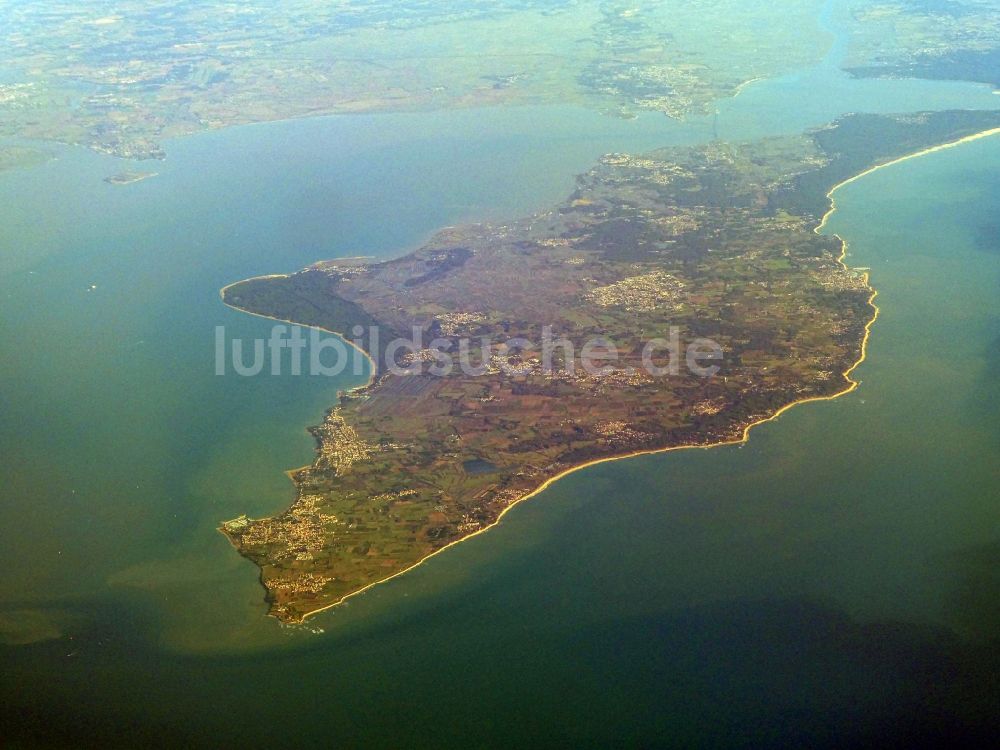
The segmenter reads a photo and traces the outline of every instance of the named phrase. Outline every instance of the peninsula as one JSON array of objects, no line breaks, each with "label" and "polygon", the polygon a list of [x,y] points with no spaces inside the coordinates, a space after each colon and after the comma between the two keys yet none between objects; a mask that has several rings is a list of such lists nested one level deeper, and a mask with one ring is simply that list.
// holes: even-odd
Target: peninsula
[{"label": "peninsula", "polygon": [[[580,178],[572,196],[551,210],[513,223],[447,228],[414,253],[383,262],[360,259],[321,262],[293,274],[250,279],[224,288],[224,303],[251,313],[346,334],[372,357],[373,375],[368,385],[343,395],[313,432],[317,447],[313,463],[290,473],[298,495],[290,508],[269,518],[238,517],[220,526],[236,549],[257,565],[272,616],[293,623],[403,572],[457,542],[490,528],[513,505],[581,466],[636,454],[743,441],[751,427],[803,401],[833,398],[856,387],[849,374],[864,356],[867,335],[877,311],[867,273],[846,267],[842,241],[818,234],[836,186],[880,164],[1000,126],[1000,113],[963,111],[893,117],[856,115],[807,134],[739,144],[713,143],[636,155],[610,154]],[[587,349],[603,366],[581,368],[576,356]],[[421,345],[394,349],[383,344],[403,335]],[[547,338],[561,344],[544,351]]]}]

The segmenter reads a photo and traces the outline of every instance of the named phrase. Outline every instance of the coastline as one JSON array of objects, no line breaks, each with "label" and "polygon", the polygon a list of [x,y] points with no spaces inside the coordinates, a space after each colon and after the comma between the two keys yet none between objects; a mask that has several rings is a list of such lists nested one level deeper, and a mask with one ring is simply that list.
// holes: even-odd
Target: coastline
[{"label": "coastline", "polygon": [[[508,512],[517,505],[538,495],[559,480],[577,471],[600,464],[643,456],[661,454],[679,450],[700,449],[705,450],[748,443],[752,428],[775,420],[793,407],[808,403],[834,400],[852,392],[861,384],[850,375],[866,360],[871,331],[880,314],[880,307],[874,302],[879,292],[870,285],[870,272],[863,272],[864,283],[870,292],[868,303],[873,312],[865,325],[857,360],[841,374],[845,382],[843,389],[827,396],[813,396],[796,400],[782,406],[772,414],[749,423],[743,427],[739,438],[712,443],[666,446],[599,458],[568,468],[545,480],[535,489],[507,505],[492,523],[435,550],[409,566],[347,594],[335,601],[305,613],[295,620],[282,620],[269,612],[268,615],[290,624],[301,623],[314,615],[333,608],[374,587],[410,572],[428,560],[456,545],[482,534],[497,526]],[[821,234],[829,219],[837,209],[834,194],[841,188],[879,170],[913,159],[995,135],[1000,134],[1000,126],[924,149],[869,168],[833,186],[826,194],[831,206],[813,230],[816,234]],[[224,302],[224,291],[236,284],[256,278],[283,278],[289,274],[273,274],[268,276],[253,277],[227,285],[220,290],[224,303],[232,309],[249,312]],[[849,244],[838,235],[834,235],[841,243],[841,252],[836,261],[846,270],[851,270],[845,262]],[[368,358],[373,367],[372,374],[362,388],[369,386],[374,379],[374,363],[369,354],[352,343],[348,342]],[[301,324],[256,313],[249,314],[295,325]],[[325,331],[342,338],[340,333],[316,326],[302,326]],[[219,526],[219,531],[232,543]],[[285,472],[290,476],[295,470]]]},{"label": "coastline", "polygon": [[959,138],[952,141],[926,148],[872,167],[839,183],[830,189],[826,195],[830,202],[830,207],[814,231],[819,234],[825,226],[829,218],[836,210],[836,205],[834,194],[841,188],[875,172],[894,165],[933,153],[953,148],[974,141],[1000,134],[1000,126]]},{"label": "coastline", "polygon": [[[374,381],[377,371],[377,366],[369,353],[345,337],[341,333],[319,326],[303,324],[295,321],[275,317],[249,311],[226,302],[225,293],[229,288],[248,281],[275,278],[288,278],[291,274],[268,274],[235,281],[220,288],[219,295],[223,304],[227,307],[243,314],[305,328],[315,329],[335,336],[354,349],[364,357],[369,363],[370,373],[366,382],[348,390],[351,391],[358,390],[370,386]],[[239,549],[221,525],[215,528],[239,554]],[[308,468],[312,464],[308,464],[301,467],[285,470],[285,474],[294,485],[293,475],[304,468]],[[306,614],[299,622],[303,622],[306,618],[322,610],[316,610]],[[263,586],[262,571],[259,580]],[[339,604],[343,599],[335,603]]]},{"label": "coastline", "polygon": [[[291,274],[270,274],[252,277],[225,285],[218,292],[224,305],[241,313],[264,319],[267,319],[299,327],[318,330],[335,336],[354,349],[368,360],[371,370],[368,380],[364,384],[353,387],[350,391],[362,389],[369,386],[374,381],[377,370],[377,365],[369,353],[360,347],[354,342],[344,337],[342,333],[319,326],[301,323],[294,321],[249,311],[231,304],[225,301],[225,293],[229,288],[248,281],[277,278],[288,278]],[[356,256],[356,258],[363,258],[369,256]]]},{"label": "coastline", "polygon": [[[370,386],[375,380],[377,373],[377,365],[369,353],[360,347],[354,342],[344,337],[342,333],[320,326],[305,324],[290,320],[249,311],[226,302],[224,295],[226,290],[244,282],[263,279],[280,278],[288,278],[290,274],[269,274],[248,278],[228,284],[218,291],[223,304],[231,309],[251,316],[304,328],[318,330],[335,336],[363,356],[369,363],[370,373],[368,379],[365,383],[350,388],[347,392],[364,389]],[[309,468],[310,464],[309,464],[283,472],[290,478],[301,469]],[[360,259],[369,256],[355,256]]]},{"label": "coastline", "polygon": [[767,76],[758,76],[742,82],[734,89],[731,98],[735,99],[737,97],[748,87],[753,84],[762,81],[767,80]]},{"label": "coastline", "polygon": [[[856,389],[861,382],[850,379],[849,375],[866,360],[867,346],[872,326],[878,318],[880,308],[873,302],[878,292],[873,289],[868,301],[874,313],[866,324],[859,359],[841,375],[849,382],[843,390],[827,396],[815,396],[791,402],[783,406],[773,414],[750,423],[744,427],[741,436],[736,439],[701,445],[697,444],[670,446],[638,451],[596,459],[568,468],[548,479],[529,493],[513,501],[501,511],[492,523],[468,535],[453,541],[432,552],[411,565],[386,577],[373,582],[330,603],[306,613],[300,618],[288,623],[298,624],[319,613],[333,608],[377,585],[387,582],[413,570],[428,560],[454,546],[462,543],[496,527],[507,513],[517,505],[534,497],[559,480],[573,473],[595,465],[650,455],[655,455],[674,451],[695,449],[706,450],[726,446],[741,445],[748,442],[752,428],[774,420],[793,407],[805,403],[833,400],[849,393]],[[838,262],[843,263],[842,259],[846,253],[847,244],[843,243],[844,248]]]}]

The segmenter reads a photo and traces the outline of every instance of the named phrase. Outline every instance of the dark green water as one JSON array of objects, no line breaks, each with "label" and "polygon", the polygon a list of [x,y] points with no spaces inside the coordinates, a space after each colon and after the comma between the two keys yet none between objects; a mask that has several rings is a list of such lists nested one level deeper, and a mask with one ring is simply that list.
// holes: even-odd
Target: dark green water
[{"label": "dark green water", "polygon": [[[232,336],[265,336],[271,324],[224,309],[216,290],[229,281],[339,255],[398,253],[440,226],[471,218],[517,216],[559,200],[598,154],[711,138],[709,120],[679,126],[655,117],[624,123],[568,107],[318,120],[230,130],[174,143],[158,178],[124,188],[99,181],[122,167],[112,160],[67,149],[47,167],[0,175],[0,465],[1,599],[5,639],[37,642],[1,648],[4,738],[57,744],[311,746],[509,745],[541,738],[573,744],[844,745],[846,740],[982,730],[996,692],[1000,545],[997,347],[1000,339],[999,138],[885,169],[842,190],[830,228],[851,240],[850,264],[872,267],[882,309],[858,391],[836,402],[803,406],[756,430],[747,447],[676,453],[602,465],[571,476],[509,514],[499,528],[297,629],[266,619],[254,572],[213,529],[220,519],[273,512],[291,499],[283,470],[308,462],[312,443],[304,430],[352,379],[214,377],[213,327],[222,323]],[[848,110],[893,111],[1000,104],[985,88],[945,83],[848,81],[823,68],[754,86],[720,108],[720,134],[749,138],[816,125]],[[773,114],[790,90],[802,106]]]}]

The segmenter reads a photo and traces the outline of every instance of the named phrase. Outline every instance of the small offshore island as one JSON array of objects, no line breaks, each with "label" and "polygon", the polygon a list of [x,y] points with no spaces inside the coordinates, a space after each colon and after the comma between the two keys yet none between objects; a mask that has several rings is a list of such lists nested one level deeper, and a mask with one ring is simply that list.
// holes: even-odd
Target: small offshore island
[{"label": "small offshore island", "polygon": [[[833,398],[856,387],[849,374],[863,358],[868,331],[877,313],[867,274],[843,265],[844,242],[819,234],[835,187],[881,164],[1000,126],[1000,113],[961,111],[891,117],[857,114],[802,136],[661,150],[638,156],[611,154],[580,178],[569,200],[547,212],[503,226],[477,225],[444,230],[416,252],[386,262],[336,261],[318,263],[292,275],[252,278],[223,289],[225,304],[254,314],[344,333],[371,353],[375,372],[369,385],[343,395],[313,432],[318,446],[313,464],[290,473],[298,495],[291,508],[271,518],[227,520],[220,528],[240,553],[258,565],[271,615],[292,623],[411,568],[446,547],[493,526],[508,508],[580,466],[642,453],[745,441],[749,428],[802,401]],[[383,342],[419,327],[426,341],[443,338],[447,352],[463,338],[541,341],[545,325],[577,346],[598,335],[612,339],[619,355],[614,372],[600,375],[544,369],[533,351],[514,350],[515,371],[488,360],[484,374],[396,374],[376,344],[350,334],[355,327],[377,327]],[[683,341],[709,337],[723,349],[717,374],[706,378],[685,370],[655,378],[642,367],[641,348],[652,338],[667,339],[674,325]],[[429,349],[409,358],[433,361]]]},{"label": "small offshore island", "polygon": [[156,172],[127,171],[104,178],[104,182],[113,185],[126,185],[136,183],[157,176]]}]

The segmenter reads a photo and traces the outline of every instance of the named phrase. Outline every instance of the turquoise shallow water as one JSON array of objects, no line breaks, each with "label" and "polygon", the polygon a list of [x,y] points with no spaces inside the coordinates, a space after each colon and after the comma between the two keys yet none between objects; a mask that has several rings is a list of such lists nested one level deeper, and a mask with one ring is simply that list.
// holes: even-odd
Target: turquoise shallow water
[{"label": "turquoise shallow water", "polygon": [[[4,717],[22,733],[106,744],[210,743],[220,737],[249,744],[475,744],[489,735],[502,745],[538,736],[575,742],[825,743],[842,738],[940,730],[979,711],[995,666],[1000,545],[997,360],[1000,253],[997,242],[999,138],[884,169],[842,190],[829,229],[851,240],[851,264],[871,267],[882,310],[857,392],[834,402],[803,406],[756,430],[746,447],[676,453],[602,465],[572,475],[509,514],[498,528],[300,628],[282,628],[266,617],[252,566],[238,558],[213,528],[224,517],[272,512],[291,498],[283,470],[307,462],[312,444],[305,430],[353,378],[219,378],[213,375],[213,327],[224,324],[232,336],[264,336],[271,324],[222,307],[216,289],[251,274],[291,270],[323,256],[399,253],[445,223],[520,215],[560,199],[599,153],[710,139],[711,118],[680,125],[653,116],[626,123],[568,107],[312,120],[222,131],[172,143],[159,177],[125,188],[99,181],[122,168],[112,160],[66,148],[46,167],[0,175],[0,463],[4,480],[0,498],[0,603],[6,622],[27,623],[26,638],[61,632],[62,638],[2,649]],[[747,138],[811,127],[849,110],[889,111],[999,104],[983,86],[839,80],[826,96],[816,85],[840,74],[821,68],[752,87],[720,107],[719,134]],[[789,96],[802,105],[770,115]]]}]

